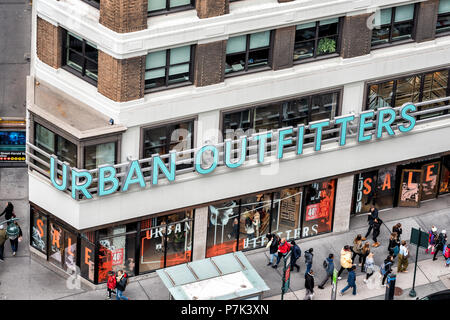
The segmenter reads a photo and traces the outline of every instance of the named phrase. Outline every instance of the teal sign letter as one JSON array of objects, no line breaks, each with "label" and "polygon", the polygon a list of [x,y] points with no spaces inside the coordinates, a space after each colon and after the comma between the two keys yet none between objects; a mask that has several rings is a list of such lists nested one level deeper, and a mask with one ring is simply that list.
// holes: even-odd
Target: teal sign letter
[{"label": "teal sign letter", "polygon": [[63,163],[62,170],[62,180],[61,185],[58,184],[56,180],[57,172],[57,157],[53,155],[50,158],[50,175],[51,181],[54,187],[61,191],[64,191],[67,187],[67,179],[69,167],[66,163]]},{"label": "teal sign letter", "polygon": [[[145,186],[145,181],[139,164],[138,160],[133,160],[130,164],[126,178],[125,182],[123,185],[122,191],[124,192],[128,190],[130,184],[139,183],[142,188],[146,187]],[[133,178],[135,172],[137,178]]]},{"label": "teal sign letter", "polygon": [[162,169],[161,170],[168,180],[171,182],[175,180],[176,168],[176,151],[170,151],[169,154],[170,154],[170,158],[169,162],[170,172],[159,155],[152,156],[152,184],[155,185],[158,183],[158,177],[159,169]]},{"label": "teal sign letter", "polygon": [[[207,174],[211,172],[217,167],[218,161],[218,150],[215,146],[211,145],[206,145],[208,146],[204,146],[199,150],[197,151],[195,159],[195,167],[197,172],[201,174]],[[211,165],[208,169],[203,169],[201,165],[202,163],[202,157],[203,153],[208,150],[212,151],[213,155],[213,162]]]},{"label": "teal sign letter", "polygon": [[[117,191],[117,190],[119,186],[119,182],[117,178],[116,177],[116,169],[112,166],[105,166],[99,168],[98,173],[99,178],[98,179],[98,192],[99,196],[103,196],[111,194]],[[109,182],[113,183],[111,187],[107,189],[105,189],[105,184]],[[108,176],[105,175],[105,173],[108,173]]]},{"label": "teal sign letter", "polygon": [[293,128],[291,127],[286,127],[288,128],[279,129],[278,132],[278,147],[277,158],[279,159],[283,157],[283,147],[292,143],[292,138],[289,138],[285,140],[285,135],[292,134],[293,132]]},{"label": "teal sign letter", "polygon": [[247,143],[247,137],[242,137],[240,142],[241,148],[241,152],[239,160],[235,163],[231,162],[231,152],[232,140],[230,139],[226,139],[224,143],[225,147],[225,163],[227,167],[232,168],[236,168],[240,166],[244,163],[246,157]]},{"label": "teal sign letter", "polygon": [[[93,179],[92,175],[88,171],[84,170],[80,171],[73,169],[72,170],[72,197],[73,199],[77,199],[77,191],[81,191],[83,194],[87,199],[91,199],[92,195],[89,193],[87,189],[90,185],[91,184]],[[82,184],[78,184],[79,178],[85,178],[85,182]]]},{"label": "teal sign letter", "polygon": [[416,106],[412,104],[407,104],[409,105],[406,105],[401,109],[400,114],[402,118],[410,122],[410,124],[407,128],[403,125],[399,125],[398,128],[400,131],[404,133],[409,131],[413,129],[414,128],[416,123],[416,119],[412,116],[408,114],[409,111],[413,112],[417,110]]}]

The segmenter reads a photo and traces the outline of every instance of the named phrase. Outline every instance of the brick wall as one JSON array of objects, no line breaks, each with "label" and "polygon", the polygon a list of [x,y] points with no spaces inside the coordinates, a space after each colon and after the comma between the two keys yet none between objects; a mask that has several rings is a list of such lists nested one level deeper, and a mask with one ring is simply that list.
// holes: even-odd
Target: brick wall
[{"label": "brick wall", "polygon": [[286,68],[289,68],[293,66],[293,57],[295,38],[296,26],[290,26],[288,27],[280,28],[275,30],[274,38],[273,53],[273,59],[272,64],[274,70],[278,70]]},{"label": "brick wall", "polygon": [[99,22],[106,27],[116,32],[121,33],[133,32],[145,29],[147,28],[147,14],[148,0],[100,0],[100,17]]},{"label": "brick wall", "polygon": [[138,99],[144,97],[145,77],[145,56],[137,57],[126,59],[116,59],[99,50],[98,55],[98,92],[111,99],[118,102],[123,102]]},{"label": "brick wall", "polygon": [[205,18],[215,17],[229,13],[229,1],[227,0],[196,0],[196,4],[197,16],[202,19]]},{"label": "brick wall", "polygon": [[418,7],[416,30],[415,35],[416,33],[415,39],[417,42],[421,42],[435,39],[435,28],[438,14],[439,0],[429,0],[427,1],[421,2],[417,5]]},{"label": "brick wall", "polygon": [[219,83],[224,81],[225,58],[226,50],[226,40],[204,44],[200,44],[196,46],[194,70],[194,85],[200,87]]},{"label": "brick wall", "polygon": [[52,67],[56,69],[60,68],[61,66],[62,43],[61,28],[53,25],[39,17],[37,17],[37,38],[36,49],[38,58],[43,62]]},{"label": "brick wall", "polygon": [[341,56],[344,58],[353,58],[353,57],[365,55],[370,53],[371,46],[372,30],[367,27],[367,21],[372,14],[368,13],[364,14],[344,17],[343,29],[341,39],[342,39],[341,46]]}]

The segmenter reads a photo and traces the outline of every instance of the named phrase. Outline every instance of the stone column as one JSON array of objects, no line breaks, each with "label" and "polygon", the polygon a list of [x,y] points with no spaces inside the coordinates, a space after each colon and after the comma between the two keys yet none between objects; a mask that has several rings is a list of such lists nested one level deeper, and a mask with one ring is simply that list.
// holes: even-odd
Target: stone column
[{"label": "stone column", "polygon": [[280,28],[275,30],[274,33],[273,57],[272,66],[273,64],[273,70],[278,70],[293,67],[293,57],[295,38],[296,26],[290,26],[288,27]]},{"label": "stone column", "polygon": [[136,57],[125,59],[116,59],[99,50],[98,53],[98,92],[112,100],[119,102],[123,102],[143,98],[144,94],[145,80],[145,56]]},{"label": "stone column", "polygon": [[100,0],[100,14],[99,23],[112,30],[119,33],[125,33],[139,31],[147,28],[147,20],[148,0]]},{"label": "stone column", "polygon": [[435,38],[436,25],[437,21],[439,2],[439,0],[429,0],[427,1],[419,2],[416,7],[418,11],[417,14],[417,21],[416,25],[415,38],[416,42],[420,42],[432,40]]},{"label": "stone column", "polygon": [[372,13],[367,13],[363,14],[348,16],[344,17],[343,26],[341,36],[341,56],[344,58],[351,58],[368,54],[370,53],[371,45],[372,34],[372,30],[367,27],[367,22]]},{"label": "stone column", "polygon": [[193,241],[193,250],[192,261],[200,260],[205,259],[207,240],[208,213],[208,207],[204,207],[195,209],[195,215]]},{"label": "stone column", "polygon": [[54,68],[57,69],[61,67],[62,53],[62,29],[59,27],[37,16],[37,31],[36,48],[37,56],[41,61]]},{"label": "stone column", "polygon": [[349,230],[351,209],[351,204],[353,191],[354,179],[354,175],[350,175],[342,178],[339,178],[337,182],[335,208],[334,215],[334,219],[333,232],[343,232]]},{"label": "stone column", "polygon": [[196,4],[197,16],[201,19],[214,17],[226,14],[230,13],[229,12],[229,0],[196,0]]},{"label": "stone column", "polygon": [[219,83],[224,81],[226,48],[227,40],[198,44],[196,48],[194,70],[194,85],[198,87],[206,86]]}]

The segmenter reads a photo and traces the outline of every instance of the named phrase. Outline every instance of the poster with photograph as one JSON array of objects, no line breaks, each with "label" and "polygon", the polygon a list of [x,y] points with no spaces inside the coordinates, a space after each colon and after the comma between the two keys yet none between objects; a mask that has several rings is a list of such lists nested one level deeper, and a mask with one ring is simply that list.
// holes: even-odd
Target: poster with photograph
[{"label": "poster with photograph", "polygon": [[361,213],[366,213],[370,211],[371,206],[376,204],[377,184],[377,171],[371,171],[369,172],[360,173],[355,176],[356,181],[355,182],[356,187],[355,194],[355,208],[354,213],[358,214]]},{"label": "poster with photograph", "polygon": [[391,166],[383,168],[378,170],[377,184],[376,189],[376,206],[378,209],[393,208],[395,190],[396,176],[396,166]]},{"label": "poster with photograph", "polygon": [[445,194],[450,192],[450,156],[447,156],[443,158],[442,165],[441,173],[439,190],[439,194]]},{"label": "poster with photograph", "polygon": [[438,179],[440,171],[440,162],[434,162],[429,164],[422,166],[422,181],[421,201],[425,200],[432,199],[437,197],[438,189]]},{"label": "poster with photograph", "polygon": [[399,201],[398,205],[406,207],[419,207],[420,203],[420,197],[421,193],[420,192],[421,186],[420,181],[421,183],[422,170],[414,170],[406,169],[402,171],[400,190],[399,197]]}]

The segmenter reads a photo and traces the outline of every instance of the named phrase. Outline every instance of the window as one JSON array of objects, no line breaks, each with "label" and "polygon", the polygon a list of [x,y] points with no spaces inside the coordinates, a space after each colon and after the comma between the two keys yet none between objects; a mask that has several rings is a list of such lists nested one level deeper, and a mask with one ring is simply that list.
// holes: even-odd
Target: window
[{"label": "window", "polygon": [[372,42],[371,40],[372,47],[404,40],[408,40],[413,38],[413,35],[415,23],[415,4],[411,4],[402,6],[384,9],[380,10],[380,14],[376,14],[374,22],[375,27],[372,32]]},{"label": "window", "polygon": [[438,13],[438,17],[436,27],[436,33],[437,35],[446,33],[450,32],[450,0],[440,0],[439,4]]},{"label": "window", "polygon": [[334,18],[305,24],[297,25],[296,29],[294,49],[294,61],[302,61],[306,59],[327,55],[335,53],[339,53],[339,38],[340,24],[338,18]]},{"label": "window", "polygon": [[32,217],[32,233],[30,238],[31,242],[31,246],[46,254],[47,250],[47,217],[41,212],[32,206],[30,206],[30,209]]},{"label": "window", "polygon": [[148,15],[155,15],[185,10],[194,9],[195,7],[195,0],[148,0]]},{"label": "window", "polygon": [[270,66],[271,48],[271,30],[257,33],[229,38],[227,42],[226,55],[226,61],[225,74],[229,74],[239,72],[246,72],[250,69],[265,67]]},{"label": "window", "polygon": [[94,282],[95,277],[95,243],[95,231],[84,233],[81,234],[81,239],[80,262],[80,272],[82,277],[91,281]]},{"label": "window", "polygon": [[81,0],[92,6],[98,9],[100,9],[100,0]]},{"label": "window", "polygon": [[328,93],[306,96],[290,100],[276,102],[266,105],[258,106],[248,109],[224,114],[223,119],[223,131],[224,137],[233,139],[245,134],[250,135],[261,130],[270,130],[290,126],[296,127],[299,123],[307,125],[310,122],[325,119],[332,119],[338,114],[339,92]]},{"label": "window", "polygon": [[77,75],[87,81],[95,85],[96,85],[98,77],[98,50],[94,44],[68,31],[63,30],[63,59],[62,64],[65,68],[67,70]]},{"label": "window", "polygon": [[192,84],[192,72],[193,68],[192,66],[193,46],[186,46],[182,47],[176,48],[150,53],[146,56],[145,89],[151,89],[182,85]]},{"label": "window", "polygon": [[[408,102],[414,103],[446,97],[450,95],[449,72],[449,68],[444,70],[434,71],[426,73],[408,76],[392,80],[388,80],[368,85],[368,92],[366,106],[367,110],[372,109],[376,110],[383,107],[398,107]],[[444,106],[447,102],[441,102],[424,106],[417,108],[420,110],[424,110],[435,107]],[[445,110],[435,113],[419,116],[419,119],[436,116],[444,114]]]},{"label": "window", "polygon": [[107,164],[114,165],[116,162],[116,142],[110,142],[106,143],[94,145],[85,147],[85,164],[84,168],[88,170],[94,169],[102,165]]},{"label": "window", "polygon": [[[161,127],[149,128],[143,130],[143,147],[142,158],[150,158],[153,154],[157,153],[160,155],[168,154],[170,150],[182,151],[192,149],[194,144],[194,120],[187,121],[175,124],[169,124]],[[177,156],[177,161],[190,158],[190,153],[182,156]],[[177,166],[177,169],[179,169],[192,166],[192,164],[182,164]]]}]

